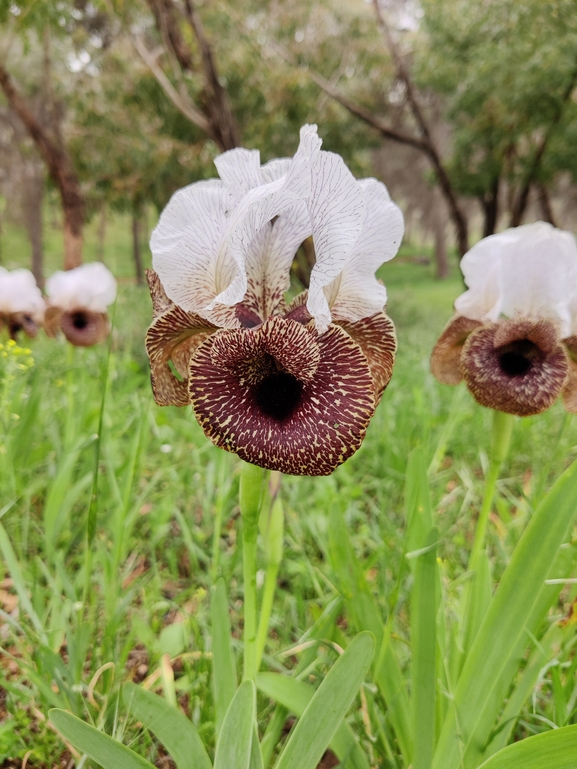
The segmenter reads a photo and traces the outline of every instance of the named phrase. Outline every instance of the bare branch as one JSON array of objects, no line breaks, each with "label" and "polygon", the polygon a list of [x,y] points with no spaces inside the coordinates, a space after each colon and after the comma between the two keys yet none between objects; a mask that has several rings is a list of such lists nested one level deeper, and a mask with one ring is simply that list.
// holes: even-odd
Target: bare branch
[{"label": "bare branch", "polygon": [[317,86],[351,113],[379,132],[383,137],[415,148],[423,152],[427,152],[427,147],[420,139],[398,131],[389,126],[376,115],[362,105],[346,96],[337,86],[314,69],[300,65],[290,51],[276,41],[268,40],[266,45],[274,52],[289,64],[304,71]]},{"label": "bare branch", "polygon": [[[572,71],[570,80],[563,93],[556,112],[547,130],[544,134],[534,156],[533,161],[525,178],[523,186],[513,208],[510,224],[510,226],[518,226],[521,221],[528,202],[529,194],[531,186],[535,181],[542,163],[542,160],[550,140],[562,118],[565,108],[571,97],[577,83],[577,59],[574,68]],[[541,199],[543,199],[542,192]]]},{"label": "bare branch", "polygon": [[225,150],[240,146],[240,132],[229,102],[228,95],[219,78],[216,65],[211,46],[206,36],[200,16],[192,0],[185,0],[185,9],[187,18],[197,39],[201,53],[203,69],[206,82],[208,99],[206,107],[207,115],[212,127],[213,132],[220,137],[220,143]]},{"label": "bare branch", "polygon": [[64,267],[69,270],[82,263],[82,246],[85,205],[79,181],[70,156],[62,144],[52,138],[30,110],[25,101],[14,85],[8,71],[0,64],[0,87],[4,92],[11,108],[21,121],[34,142],[48,170],[49,175],[59,189],[64,217]]},{"label": "bare branch", "polygon": [[466,219],[458,204],[456,195],[437,148],[434,141],[425,116],[421,108],[409,73],[404,63],[379,4],[379,0],[373,0],[377,21],[391,55],[399,79],[405,84],[407,100],[426,147],[425,151],[431,162],[441,190],[445,198],[456,230],[458,250],[462,256],[468,249],[468,231]]},{"label": "bare branch", "polygon": [[132,39],[133,45],[144,62],[148,67],[167,96],[176,108],[189,120],[203,131],[209,134],[209,123],[206,117],[192,102],[182,95],[178,93],[162,69],[158,64],[155,57],[149,52],[141,38],[133,34]]}]

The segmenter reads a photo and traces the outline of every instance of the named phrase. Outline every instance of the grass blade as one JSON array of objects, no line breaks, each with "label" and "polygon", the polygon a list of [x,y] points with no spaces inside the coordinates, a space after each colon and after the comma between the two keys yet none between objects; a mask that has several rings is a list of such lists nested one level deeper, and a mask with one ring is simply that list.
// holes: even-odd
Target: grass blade
[{"label": "grass blade", "polygon": [[259,743],[256,723],[253,728],[253,734],[251,746],[250,765],[249,769],[264,769],[264,765],[263,756],[260,744]]},{"label": "grass blade", "polygon": [[411,753],[410,726],[410,706],[404,679],[390,643],[390,633],[381,620],[381,611],[371,592],[365,576],[358,564],[341,511],[334,504],[330,514],[329,539],[329,550],[331,565],[336,577],[339,588],[345,600],[348,615],[357,631],[368,630],[375,636],[377,652],[375,659],[373,676],[387,706],[389,718],[393,727],[406,764],[410,765]]},{"label": "grass blade", "polygon": [[[314,695],[315,689],[311,685],[282,674],[274,673],[258,673],[257,678],[257,687],[262,692],[284,706],[295,715],[300,718]],[[359,769],[369,769],[369,763],[351,727],[344,720],[338,727],[329,745],[340,761],[349,760],[347,765]]]},{"label": "grass blade", "polygon": [[0,523],[0,549],[9,572],[14,582],[14,586],[19,598],[20,604],[23,610],[29,617],[40,637],[45,644],[46,640],[46,634],[42,623],[33,607],[28,594],[25,581],[16,556],[5,528]]},{"label": "grass blade", "polygon": [[550,731],[524,739],[509,746],[500,751],[483,763],[479,769],[552,769],[574,769],[577,765],[577,724]]},{"label": "grass blade", "polygon": [[67,712],[62,710],[54,709],[49,712],[50,720],[64,738],[90,758],[96,761],[105,769],[154,769],[153,765],[114,739]]},{"label": "grass blade", "polygon": [[194,724],[179,710],[157,695],[130,682],[123,685],[123,696],[129,712],[155,735],[163,745],[179,769],[211,769],[212,765]]},{"label": "grass blade", "polygon": [[231,702],[224,719],[216,747],[214,769],[249,769],[251,760],[251,750],[256,714],[256,695],[254,681],[247,679],[238,688]]},{"label": "grass blade", "polygon": [[237,688],[237,676],[233,649],[231,642],[231,631],[226,584],[224,578],[219,578],[213,588],[211,604],[212,636],[213,666],[213,687],[216,715],[216,733],[219,734],[225,716]]},{"label": "grass blade", "polygon": [[470,769],[478,764],[516,669],[516,660],[520,659],[527,645],[527,629],[531,630],[542,620],[557,592],[544,588],[544,582],[559,550],[567,535],[577,507],[577,462],[574,462],[561,476],[538,508],[522,536],[505,571],[465,663],[456,689],[452,708],[448,711],[434,756],[433,769]]},{"label": "grass blade", "polygon": [[375,645],[373,634],[363,632],[356,636],[344,653],[335,663],[315,693],[291,734],[287,743],[276,765],[276,769],[315,769],[354,699],[370,665]]},{"label": "grass blade", "polygon": [[436,589],[438,578],[437,572],[436,549],[438,534],[436,527],[432,527],[422,545],[424,549],[424,553],[415,559],[414,582],[411,597],[411,643],[412,651],[411,674],[411,697],[414,747],[413,760],[413,769],[428,769],[431,765],[434,747],[435,727],[436,661],[436,624],[437,604]]}]

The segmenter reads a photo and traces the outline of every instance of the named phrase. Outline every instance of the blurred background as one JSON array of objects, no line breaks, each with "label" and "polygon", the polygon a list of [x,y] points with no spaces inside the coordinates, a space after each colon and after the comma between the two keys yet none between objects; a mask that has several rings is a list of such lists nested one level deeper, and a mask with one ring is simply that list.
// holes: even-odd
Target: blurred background
[{"label": "blurred background", "polygon": [[[326,0],[292,2],[254,0],[0,0],[0,263],[7,267],[31,266],[39,282],[64,262],[78,262],[83,241],[85,260],[104,259],[118,276],[140,282],[149,258],[146,241],[160,211],[176,188],[216,174],[212,161],[218,153],[239,145],[260,149],[262,160],[294,154],[301,124],[317,122],[326,148],[341,154],[357,176],[373,175],[384,181],[405,212],[407,232],[404,254],[417,263],[429,264],[437,277],[446,278],[462,253],[480,237],[507,226],[542,219],[571,230],[577,218],[577,105],[573,96],[577,79],[577,2],[570,0]],[[63,230],[77,243],[71,252],[63,243]],[[307,253],[298,267],[306,284]]]}]

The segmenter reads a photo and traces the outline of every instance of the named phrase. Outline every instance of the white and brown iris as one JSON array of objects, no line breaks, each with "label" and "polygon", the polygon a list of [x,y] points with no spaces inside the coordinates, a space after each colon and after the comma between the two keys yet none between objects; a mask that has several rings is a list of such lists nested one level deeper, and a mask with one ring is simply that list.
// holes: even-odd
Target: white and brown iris
[{"label": "white and brown iris", "polygon": [[[359,448],[378,402],[392,374],[396,345],[394,326],[385,313],[386,291],[373,275],[378,266],[395,255],[402,236],[402,216],[382,184],[372,179],[356,181],[339,156],[321,150],[315,126],[304,126],[296,156],[261,166],[258,151],[231,150],[215,160],[220,179],[197,183],[177,192],[168,204],[151,239],[154,271],[148,273],[155,316],[146,338],[156,402],[160,405],[191,405],[206,435],[217,445],[258,466],[298,475],[328,475]],[[299,245],[312,234],[316,256],[308,292],[302,293],[287,306],[284,297],[290,283],[290,267]]]},{"label": "white and brown iris", "polygon": [[0,267],[0,330],[5,327],[11,339],[16,339],[20,331],[33,339],[37,334],[39,329],[42,325],[45,309],[45,303],[40,290],[32,273],[26,269],[18,269],[10,271]]},{"label": "white and brown iris", "polygon": [[547,409],[562,395],[565,409],[577,414],[577,247],[574,236],[540,221],[488,237],[478,243],[463,258],[461,264],[468,290],[455,301],[456,315],[443,331],[433,351],[431,362],[432,373],[445,384],[457,384],[464,379],[475,399],[482,405],[504,412],[522,416],[539,414]]},{"label": "white and brown iris", "polygon": [[53,337],[62,332],[68,341],[75,346],[89,347],[107,339],[110,329],[107,312],[108,306],[113,303],[116,297],[116,282],[111,272],[100,261],[82,265],[72,270],[55,272],[48,280],[46,286],[48,305],[45,316],[44,325],[47,335]]}]

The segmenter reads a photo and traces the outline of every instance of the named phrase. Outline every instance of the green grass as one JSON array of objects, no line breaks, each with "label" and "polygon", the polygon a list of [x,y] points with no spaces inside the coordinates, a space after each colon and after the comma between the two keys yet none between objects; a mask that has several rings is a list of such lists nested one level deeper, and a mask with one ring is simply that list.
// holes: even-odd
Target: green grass
[{"label": "green grass", "polygon": [[[153,403],[143,339],[151,311],[147,290],[132,283],[129,221],[117,216],[109,225],[104,261],[121,277],[109,363],[107,345],[79,350],[41,336],[30,344],[35,366],[16,372],[0,393],[0,546],[0,648],[0,766],[15,767],[29,754],[28,767],[66,766],[67,748],[44,720],[50,707],[62,707],[105,729],[162,767],[162,748],[133,720],[127,718],[118,694],[122,682],[147,679],[152,689],[170,694],[172,683],[159,674],[162,655],[169,654],[179,703],[196,724],[210,752],[214,751],[215,733],[211,683],[209,593],[213,580],[211,557],[216,506],[224,510],[217,573],[228,582],[233,635],[240,640],[241,606],[237,458],[211,446],[188,409],[160,408]],[[405,539],[405,475],[409,453],[420,446],[427,463],[437,457],[429,477],[434,519],[439,531],[438,560],[448,616],[456,613],[483,488],[491,437],[491,414],[475,404],[465,390],[438,385],[429,372],[428,356],[462,286],[457,269],[445,283],[432,279],[433,266],[416,263],[407,247],[400,258],[383,267],[380,274],[390,292],[388,310],[398,329],[399,351],[394,374],[360,451],[329,478],[284,478],[285,548],[263,668],[275,671],[293,669],[299,656],[280,653],[295,644],[338,595],[339,577],[330,548],[330,514],[343,514],[351,546],[384,619],[392,621],[392,645],[403,669],[409,670],[409,598],[412,582],[410,570],[398,582]],[[493,583],[498,580],[539,497],[577,453],[577,427],[558,404],[545,415],[516,421],[510,458],[503,469],[488,541]],[[575,721],[573,592],[566,589],[554,612],[570,618],[555,636],[554,663],[544,669],[516,727],[516,736]],[[402,767],[389,718],[375,690],[365,690],[365,720],[359,706],[349,719],[376,766]],[[8,226],[2,236],[3,262],[9,267],[27,265],[28,247],[19,229]],[[329,642],[310,660],[310,681],[317,681],[335,656]],[[324,638],[344,646],[351,619],[341,609]],[[59,267],[60,235],[47,227],[47,274]],[[98,479],[94,538],[86,539],[95,466]],[[267,698],[259,698],[259,722],[264,729],[272,710]],[[95,255],[95,222],[87,230],[87,260]],[[100,440],[98,434],[105,381],[107,385]]]}]

